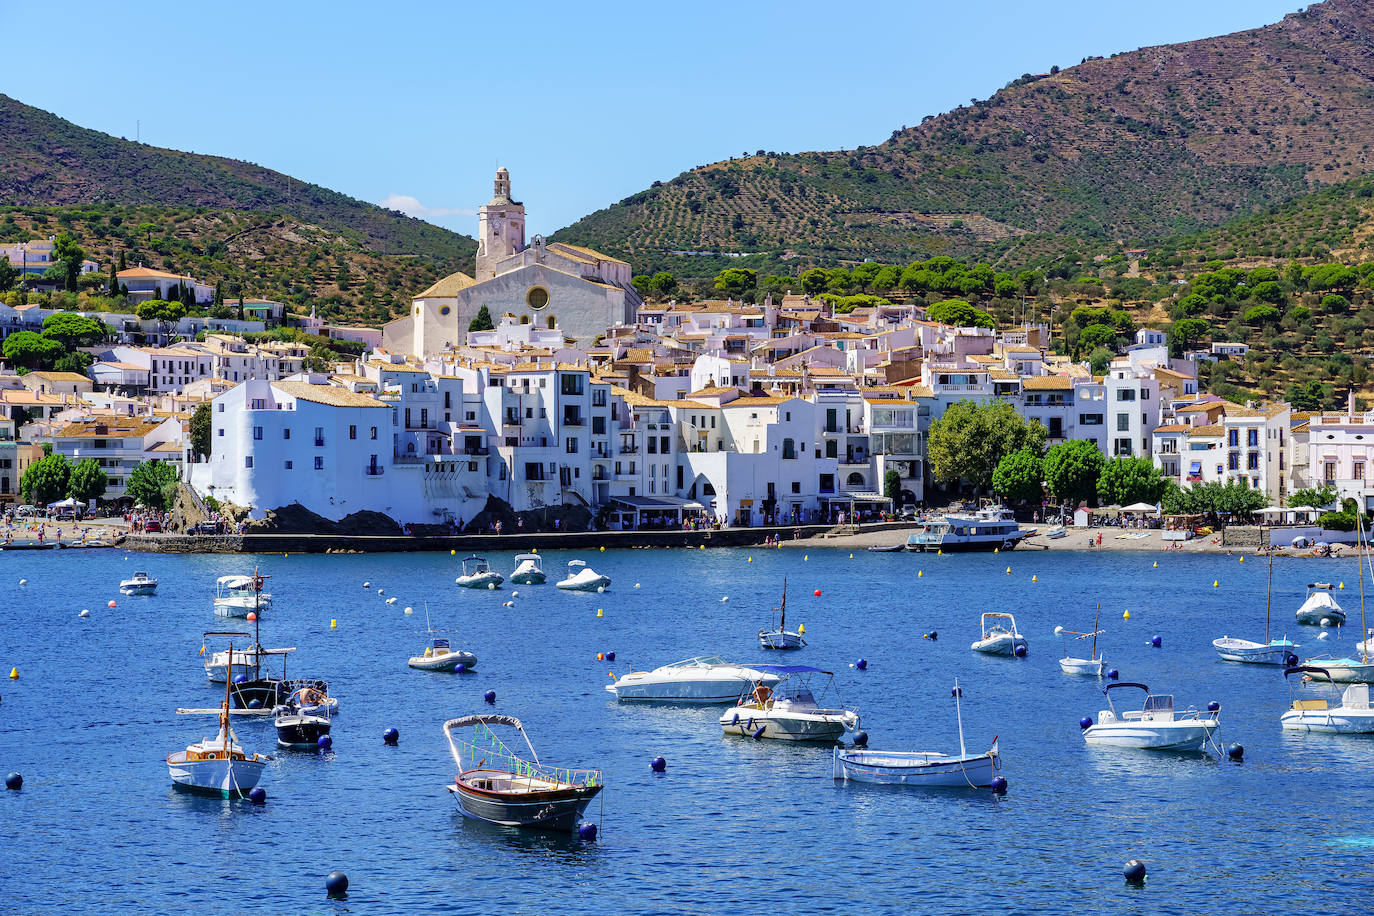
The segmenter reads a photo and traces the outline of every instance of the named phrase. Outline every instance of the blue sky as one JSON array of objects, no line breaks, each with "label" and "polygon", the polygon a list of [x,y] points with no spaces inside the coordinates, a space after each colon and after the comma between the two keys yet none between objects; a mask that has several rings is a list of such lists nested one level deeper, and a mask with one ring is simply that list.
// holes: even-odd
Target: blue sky
[{"label": "blue sky", "polygon": [[[583,215],[694,166],[761,149],[791,152],[840,149],[881,142],[895,129],[992,93],[1023,73],[1076,64],[1084,57],[1222,34],[1275,22],[1298,7],[1295,0],[1157,0],[1142,4],[968,0],[962,3],[704,2],[693,4],[400,2],[380,4],[239,0],[232,4],[185,2],[90,3],[74,0],[42,25],[43,40],[6,40],[0,52],[0,91],[85,126],[127,137],[162,146],[246,159],[372,202],[392,201],[422,217],[472,235],[474,209],[489,198],[496,164],[510,168],[516,197],[527,204],[530,232],[550,233]],[[0,20],[19,7],[19,0],[0,0]]]}]

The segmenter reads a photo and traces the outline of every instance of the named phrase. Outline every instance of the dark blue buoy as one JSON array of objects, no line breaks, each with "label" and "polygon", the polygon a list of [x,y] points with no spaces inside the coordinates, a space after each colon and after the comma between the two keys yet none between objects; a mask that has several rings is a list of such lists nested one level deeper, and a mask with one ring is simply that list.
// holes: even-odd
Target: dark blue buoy
[{"label": "dark blue buoy", "polygon": [[385,729],[383,736],[384,743],[390,746],[397,746],[399,738],[399,733],[397,729],[393,727]]},{"label": "dark blue buoy", "polygon": [[1107,678],[1110,679],[1115,680],[1119,678],[1119,673],[1118,669],[1113,668],[1108,670],[1106,674]]},{"label": "dark blue buoy", "polygon": [[236,684],[242,684],[247,682],[248,678],[245,674],[236,675],[233,682]]},{"label": "dark blue buoy", "polygon": [[933,641],[938,640],[938,632],[933,630],[929,635],[929,639]]},{"label": "dark blue buoy", "polygon": [[1215,701],[1210,701],[1207,705],[1207,710],[1211,712],[1219,711],[1220,707],[1219,702]]},{"label": "dark blue buoy", "polygon": [[869,739],[869,737],[866,732],[861,730],[854,734],[852,741],[854,747],[866,747]]},{"label": "dark blue buoy", "polygon": [[865,670],[868,666],[866,659],[860,658],[855,664],[855,668],[859,670]]},{"label": "dark blue buoy", "polygon": [[1290,667],[1295,666],[1299,664],[1299,657],[1292,653],[1287,653],[1284,658],[1285,666]]},{"label": "dark blue buoy", "polygon": [[616,660],[616,653],[613,651],[609,651],[605,653],[605,660],[613,662]]},{"label": "dark blue buoy", "polygon": [[962,697],[962,688],[957,686],[951,689],[951,697]]},{"label": "dark blue buoy", "polygon": [[467,672],[467,667],[465,663],[459,663],[454,667],[454,672],[458,674],[463,674]]},{"label": "dark blue buoy", "polygon": [[1243,760],[1244,750],[1243,746],[1238,743],[1233,743],[1227,746],[1226,753],[1228,758],[1235,761],[1239,761]]},{"label": "dark blue buoy", "polygon": [[342,897],[346,895],[349,884],[346,874],[340,871],[334,871],[327,876],[325,884],[327,892],[330,897]]},{"label": "dark blue buoy", "polygon": [[489,704],[494,704],[496,700],[496,692],[493,690],[489,690],[484,693],[484,701]]},{"label": "dark blue buoy", "polygon": [[1024,645],[1016,645],[1013,651],[1014,657],[1023,658],[1027,656],[1027,647]]},{"label": "dark blue buoy", "polygon": [[255,698],[248,703],[248,708],[253,709],[261,709],[263,705],[261,699]]},{"label": "dark blue buoy", "polygon": [[585,841],[593,841],[597,838],[598,828],[596,824],[592,822],[584,822],[578,826],[577,832],[579,837]]},{"label": "dark blue buoy", "polygon": [[1146,877],[1146,867],[1144,863],[1136,859],[1132,859],[1127,862],[1123,868],[1123,876],[1128,883],[1135,884],[1140,884],[1144,882]]},{"label": "dark blue buoy", "polygon": [[5,779],[5,787],[9,790],[17,791],[22,788],[23,780],[22,775],[17,772],[10,772]]},{"label": "dark blue buoy", "polygon": [[259,805],[265,804],[267,797],[265,790],[261,787],[255,787],[248,792],[248,800],[254,804]]},{"label": "dark blue buoy", "polygon": [[660,756],[657,756],[651,760],[651,770],[656,773],[663,773],[666,769],[666,761],[664,757]]},{"label": "dark blue buoy", "polygon": [[1160,648],[1162,645],[1162,638],[1158,635],[1154,635],[1150,641],[1150,645],[1155,648]]},{"label": "dark blue buoy", "polygon": [[1084,730],[1088,729],[1093,725],[1093,721],[1091,717],[1085,716],[1080,719],[1080,728]]},{"label": "dark blue buoy", "polygon": [[331,749],[332,745],[332,739],[330,735],[325,734],[319,736],[317,740],[317,745],[320,750],[327,751]]},{"label": "dark blue buoy", "polygon": [[1001,776],[995,776],[990,783],[990,787],[995,794],[1000,795],[1005,795],[1008,787],[1007,780]]}]

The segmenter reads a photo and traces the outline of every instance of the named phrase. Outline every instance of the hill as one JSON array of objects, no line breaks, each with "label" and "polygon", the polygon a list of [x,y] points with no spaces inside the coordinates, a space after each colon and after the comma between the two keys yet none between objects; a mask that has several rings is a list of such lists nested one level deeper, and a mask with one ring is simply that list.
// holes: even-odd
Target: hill
[{"label": "hill", "polygon": [[470,238],[250,163],[219,157],[165,149],[129,141],[84,128],[0,93],[0,204],[24,207],[122,207],[152,205],[173,210],[246,211],[316,227],[350,240],[359,250],[381,255],[425,258],[448,271],[471,263],[476,245]]},{"label": "hill", "polygon": [[1374,7],[1363,0],[1328,0],[1262,28],[1187,43],[1147,48],[1015,80],[991,98],[896,131],[882,144],[850,151],[759,155],[695,168],[561,229],[553,238],[621,254],[642,270],[671,269],[688,276],[715,273],[720,260],[674,252],[752,253],[768,263],[877,259],[899,262],[937,254],[978,255],[1015,267],[1031,252],[1053,247],[1053,237],[1147,239],[1193,232],[1369,172],[1374,128]]}]

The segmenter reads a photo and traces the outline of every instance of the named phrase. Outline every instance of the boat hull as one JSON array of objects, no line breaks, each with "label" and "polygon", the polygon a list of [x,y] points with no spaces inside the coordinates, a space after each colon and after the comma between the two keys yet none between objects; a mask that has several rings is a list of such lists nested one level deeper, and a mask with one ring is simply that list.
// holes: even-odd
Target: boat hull
[{"label": "boat hull", "polygon": [[602,786],[575,787],[539,792],[507,794],[480,790],[467,783],[458,782],[448,787],[464,816],[502,826],[569,832],[576,831],[587,805],[601,790]]},{"label": "boat hull", "polygon": [[625,683],[627,679],[623,678],[615,684],[607,685],[606,689],[622,701],[709,704],[735,703],[753,683],[752,679],[741,677],[724,679],[681,681],[663,681],[644,683]]},{"label": "boat hull", "polygon": [[581,574],[555,583],[557,588],[565,590],[594,592],[603,591],[610,586],[611,578],[601,575],[586,575]]},{"label": "boat hull", "polygon": [[1296,664],[1297,658],[1293,651],[1298,646],[1286,641],[1280,641],[1263,644],[1237,638],[1223,637],[1213,641],[1213,645],[1219,656],[1223,660],[1241,663],[1280,665]]},{"label": "boat hull", "polygon": [[1028,643],[1024,637],[1005,635],[998,635],[976,641],[971,644],[971,650],[985,654],[1008,656],[1014,655],[1017,647],[1028,648]]},{"label": "boat hull", "polygon": [[541,572],[530,572],[526,573],[518,573],[512,574],[510,581],[514,584],[526,585],[545,584],[547,578],[545,573]]},{"label": "boat hull", "polygon": [[458,577],[454,583],[460,587],[478,589],[491,589],[498,588],[505,580],[499,573],[492,572]]},{"label": "boat hull", "polygon": [[781,650],[800,649],[806,645],[804,638],[799,633],[783,631],[761,632],[758,637],[762,648]]},{"label": "boat hull", "polygon": [[805,714],[741,709],[724,715],[720,720],[724,735],[788,741],[833,743],[840,740],[846,731],[858,728],[859,717],[853,713],[835,714]]},{"label": "boat hull", "polygon": [[1374,684],[1374,663],[1349,662],[1339,663],[1330,660],[1316,659],[1310,659],[1304,664],[1319,667],[1329,673],[1326,678],[1319,674],[1311,673],[1307,675],[1312,681],[1328,681],[1334,683],[1361,683]]},{"label": "boat hull", "polygon": [[1063,673],[1071,675],[1100,677],[1104,674],[1105,663],[1103,659],[1092,660],[1068,657],[1059,659],[1059,664]]},{"label": "boat hull", "polygon": [[455,651],[439,656],[423,656],[411,657],[408,662],[408,666],[419,670],[449,672],[453,672],[459,664],[464,664],[467,671],[474,671],[477,664],[477,658],[474,654],[464,651]]},{"label": "boat hull", "polygon": [[311,715],[289,715],[278,717],[275,722],[277,734],[277,742],[280,747],[316,749],[321,737],[330,734],[330,722],[327,718]]},{"label": "boat hull", "polygon": [[150,596],[155,594],[157,586],[155,582],[151,584],[145,584],[131,585],[121,584],[118,591],[125,596]]},{"label": "boat hull", "polygon": [[187,761],[184,751],[167,758],[170,777],[176,787],[183,790],[229,798],[245,795],[258,784],[265,767],[265,761],[246,759],[224,760],[226,759]]},{"label": "boat hull", "polygon": [[[1299,611],[1296,616],[1297,622],[1302,625],[1321,626],[1345,626],[1346,617],[1344,613],[1334,611],[1329,608],[1325,608],[1319,611],[1309,612]],[[1323,625],[1322,620],[1329,621]]]},{"label": "boat hull", "polygon": [[906,550],[914,552],[989,552],[1015,549],[1024,538],[1023,533],[1002,538],[945,540],[938,542],[907,542]]},{"label": "boat hull", "polygon": [[1324,710],[1290,710],[1281,715],[1281,727],[1286,730],[1321,733],[1350,734],[1367,734],[1374,733],[1374,710],[1343,710],[1338,707]]},{"label": "boat hull", "polygon": [[1083,731],[1084,741],[1090,745],[1155,750],[1200,750],[1219,727],[1219,720],[1199,720],[1186,722],[1152,723],[1116,722],[1094,725]]},{"label": "boat hull", "polygon": [[914,752],[847,751],[835,748],[833,759],[833,778],[868,783],[911,786],[978,788],[990,786],[998,768],[999,758],[991,753],[974,756],[951,757],[941,754]]}]

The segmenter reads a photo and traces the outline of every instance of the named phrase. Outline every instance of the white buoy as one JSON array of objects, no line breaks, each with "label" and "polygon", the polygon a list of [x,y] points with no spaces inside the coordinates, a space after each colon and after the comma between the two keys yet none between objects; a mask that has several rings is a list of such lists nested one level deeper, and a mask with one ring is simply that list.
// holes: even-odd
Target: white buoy
[{"label": "white buoy", "polygon": [[606,587],[602,586],[598,586],[597,590],[599,594],[600,593],[604,593]]},{"label": "white buoy", "polygon": [[407,607],[403,613],[408,616],[413,614],[413,608]]},{"label": "white buoy", "polygon": [[495,590],[497,586],[496,583],[489,583],[488,585],[488,589],[491,590]]},{"label": "white buoy", "polygon": [[514,601],[507,600],[509,601],[503,602],[502,606],[510,608],[514,606]]},{"label": "white buoy", "polygon": [[720,602],[725,602],[729,600],[729,596],[723,596],[720,600],[722,601]]},{"label": "white buoy", "polygon": [[23,587],[27,585],[27,579],[21,579],[19,580],[19,584],[22,588]]},{"label": "white buoy", "polygon": [[1323,617],[1320,621],[1320,626],[1325,627],[1330,627],[1332,624],[1330,617]]},{"label": "white buoy", "polygon": [[1329,634],[1328,632],[1322,631],[1317,634],[1317,638],[1320,640],[1324,640],[1328,638]]},{"label": "white buoy", "polygon": [[1063,626],[1056,626],[1053,634],[1057,637],[1063,633]]},{"label": "white buoy", "polygon": [[83,618],[87,618],[91,615],[89,609],[84,609],[79,613],[79,617]]},{"label": "white buoy", "polygon": [[379,596],[385,594],[384,589],[383,589],[378,588],[377,593]]},{"label": "white buoy", "polygon": [[386,599],[386,603],[389,605],[393,605],[397,602],[397,598],[391,597]]},{"label": "white buoy", "polygon": [[371,584],[370,581],[365,581],[362,585],[362,587],[366,589],[370,588]]},{"label": "white buoy", "polygon": [[512,597],[518,597],[519,593],[518,590],[514,590],[516,591],[512,591]]},{"label": "white buoy", "polygon": [[637,589],[641,587],[640,583],[635,583],[633,587]]}]

